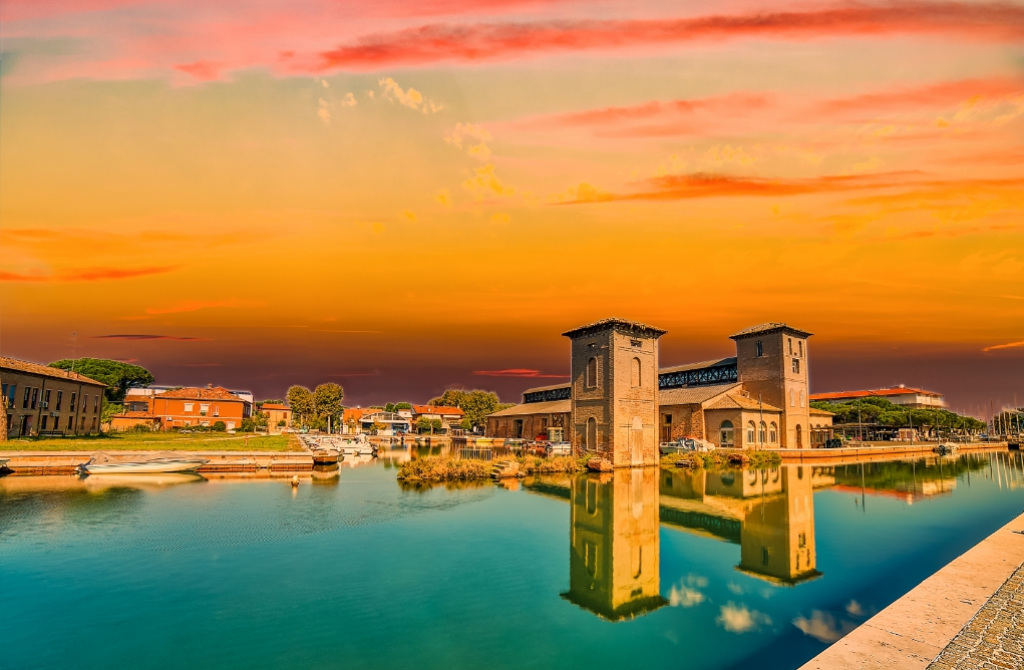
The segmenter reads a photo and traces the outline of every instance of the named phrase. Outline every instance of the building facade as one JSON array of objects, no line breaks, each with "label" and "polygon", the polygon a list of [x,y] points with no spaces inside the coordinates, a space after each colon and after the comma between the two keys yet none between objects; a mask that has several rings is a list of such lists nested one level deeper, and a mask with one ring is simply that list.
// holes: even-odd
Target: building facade
[{"label": "building facade", "polygon": [[287,405],[270,403],[264,403],[261,408],[262,412],[267,415],[267,428],[269,433],[281,433],[283,430],[291,425],[292,417],[292,410]]},{"label": "building facade", "polygon": [[[657,367],[655,434],[659,442],[686,437],[699,438],[725,448],[811,448],[823,446],[831,436],[832,414],[810,407],[808,367],[810,333],[779,323],[768,323],[743,330],[731,336],[736,345],[736,356],[662,368]],[[598,426],[599,415],[590,397],[595,391],[584,388],[586,372],[573,367],[572,383],[531,389],[524,392],[522,404],[491,414],[488,418],[487,435],[494,437],[536,439],[547,425],[569,424],[575,398],[584,398],[584,410],[592,413]],[[601,356],[585,356],[585,366],[595,357],[598,375],[601,370]],[[580,444],[585,446],[587,427],[575,428],[582,437]],[[618,371],[629,369],[627,365],[620,365]],[[577,353],[574,348],[573,361],[575,367]],[[598,430],[597,442],[603,438]]]},{"label": "building facade", "polygon": [[3,405],[6,430],[0,430],[0,439],[45,435],[81,435],[99,432],[102,407],[102,398],[106,385],[76,373],[7,357],[0,357],[0,401]]},{"label": "building facade", "polygon": [[112,417],[111,426],[112,430],[127,430],[141,425],[156,430],[167,430],[194,427],[210,427],[219,421],[224,423],[226,431],[240,428],[242,419],[251,414],[251,408],[246,401],[222,387],[180,388],[147,395],[135,395],[126,397],[125,411]]},{"label": "building facade", "polygon": [[933,391],[899,385],[892,387],[880,389],[819,393],[810,396],[811,401],[818,401],[838,403],[871,398],[882,398],[896,405],[913,409],[945,409],[947,405],[943,395]]}]

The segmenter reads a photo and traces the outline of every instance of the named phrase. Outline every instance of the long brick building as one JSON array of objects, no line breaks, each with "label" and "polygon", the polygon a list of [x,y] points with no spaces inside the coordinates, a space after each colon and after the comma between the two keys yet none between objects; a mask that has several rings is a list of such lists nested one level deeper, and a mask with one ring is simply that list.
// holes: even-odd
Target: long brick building
[{"label": "long brick building", "polygon": [[8,357],[0,357],[0,401],[3,405],[5,423],[0,429],[0,439],[45,435],[82,435],[99,431],[103,395],[106,385],[77,373]]},{"label": "long brick building", "polygon": [[[831,435],[832,414],[809,407],[808,362],[808,339],[812,334],[781,323],[766,323],[743,330],[730,336],[736,347],[736,356],[657,369],[658,436],[662,442],[686,436],[700,438],[719,446],[741,448],[805,448],[821,446]],[[546,439],[549,427],[560,427],[569,436],[574,387],[569,383],[528,389],[524,392],[522,403],[488,416],[487,436],[507,438]]]}]

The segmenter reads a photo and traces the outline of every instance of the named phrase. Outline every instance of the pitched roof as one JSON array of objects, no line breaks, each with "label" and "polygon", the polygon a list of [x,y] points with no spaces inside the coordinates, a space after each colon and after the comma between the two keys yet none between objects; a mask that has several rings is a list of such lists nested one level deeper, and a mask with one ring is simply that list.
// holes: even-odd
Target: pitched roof
[{"label": "pitched roof", "polygon": [[809,410],[809,415],[831,416],[835,416],[835,414],[826,410],[823,410],[811,407]]},{"label": "pitched roof", "polygon": [[0,370],[9,370],[69,381],[72,381],[106,387],[108,385],[84,376],[78,373],[67,371],[61,369],[17,359],[0,356]]},{"label": "pitched roof", "polygon": [[882,389],[819,393],[809,395],[810,400],[825,400],[852,399],[866,397],[882,397],[904,395],[924,395],[936,397],[942,397],[942,394],[935,392],[917,388],[898,386]]},{"label": "pitched roof", "polygon": [[291,407],[281,404],[265,403],[261,406],[263,410],[286,410],[290,411]]},{"label": "pitched roof", "polygon": [[725,358],[717,359],[659,368],[658,374],[670,373],[691,370],[725,366],[736,365],[737,361],[737,357],[729,357]]},{"label": "pitched roof", "polygon": [[742,338],[759,334],[765,334],[782,330],[788,331],[801,337],[810,337],[812,333],[791,327],[784,323],[778,322],[769,322],[750,327],[742,330],[730,336],[730,339]]},{"label": "pitched roof", "polygon": [[717,399],[706,408],[709,409],[740,409],[760,411],[774,413],[781,413],[782,409],[772,405],[748,397],[737,392],[730,392]]},{"label": "pitched roof", "polygon": [[562,335],[572,338],[585,336],[594,333],[610,329],[615,329],[646,336],[660,337],[668,331],[644,324],[619,318],[613,317],[604,319],[563,332]]},{"label": "pitched roof", "polygon": [[448,406],[435,406],[427,404],[429,405],[413,405],[413,414],[439,414],[443,415],[448,414],[461,416],[465,414],[461,408]]},{"label": "pitched roof", "polygon": [[242,402],[246,401],[232,394],[226,389],[222,387],[204,388],[188,387],[179,389],[171,390],[156,394],[154,398],[186,399],[201,400],[220,400]]},{"label": "pitched roof", "polygon": [[520,404],[501,410],[492,413],[487,416],[491,417],[495,417],[518,416],[536,414],[571,413],[571,400],[566,399],[564,400],[559,400]]},{"label": "pitched roof", "polygon": [[705,386],[687,387],[659,390],[658,399],[658,405],[675,405],[700,404],[732,390],[740,386],[740,383],[731,383]]},{"label": "pitched roof", "polygon": [[524,390],[523,394],[552,390],[570,387],[572,385],[569,383],[561,383],[557,384],[539,387],[535,387]]}]

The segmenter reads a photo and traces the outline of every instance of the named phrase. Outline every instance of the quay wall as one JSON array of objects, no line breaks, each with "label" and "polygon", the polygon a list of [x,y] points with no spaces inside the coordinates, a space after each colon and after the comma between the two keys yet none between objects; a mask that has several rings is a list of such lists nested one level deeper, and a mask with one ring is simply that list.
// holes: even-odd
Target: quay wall
[{"label": "quay wall", "polygon": [[[908,457],[935,456],[936,443],[924,443],[918,445],[870,446],[837,448],[831,449],[772,449],[764,450],[780,454],[783,464],[794,463],[834,464],[891,460]],[[957,444],[955,454],[970,453],[1001,452],[1007,450],[1008,445],[1005,441],[1001,443],[973,443]]]},{"label": "quay wall", "polygon": [[[308,452],[235,452],[175,451],[174,456],[209,459],[208,463],[198,469],[198,473],[231,472],[252,472],[260,470],[283,471],[307,471],[313,468],[312,455]],[[10,459],[6,467],[11,470],[11,476],[29,475],[73,474],[94,456],[94,452],[4,452],[1,457]],[[154,451],[118,451],[115,456],[120,460],[144,459],[154,456]]]}]

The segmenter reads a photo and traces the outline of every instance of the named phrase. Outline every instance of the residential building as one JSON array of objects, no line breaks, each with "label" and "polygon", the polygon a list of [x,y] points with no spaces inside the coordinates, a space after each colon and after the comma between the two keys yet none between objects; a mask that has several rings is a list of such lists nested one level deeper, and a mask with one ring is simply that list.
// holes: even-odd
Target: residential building
[{"label": "residential building", "polygon": [[458,428],[460,424],[465,417],[465,413],[461,408],[448,406],[420,405],[413,405],[411,417],[411,422],[413,426],[421,419],[426,419],[431,421],[440,420],[442,424],[442,430],[446,432],[451,428]]},{"label": "residential building", "polygon": [[291,426],[292,416],[292,409],[286,405],[270,403],[264,403],[261,408],[262,412],[267,415],[267,424],[268,432],[273,433],[280,433],[285,428]]},{"label": "residential building", "polygon": [[106,385],[77,373],[7,357],[0,357],[0,397],[6,420],[6,435],[0,434],[0,439],[41,435],[81,435],[99,432],[103,395]]},{"label": "residential building", "polygon": [[812,394],[809,400],[837,403],[873,398],[882,398],[896,405],[913,409],[943,409],[947,406],[943,394],[918,388],[908,387],[901,385],[880,389],[832,392]]},{"label": "residential building", "polygon": [[126,397],[125,411],[112,417],[111,428],[115,430],[124,430],[140,425],[166,430],[196,426],[211,426],[221,420],[228,431],[239,427],[243,418],[250,415],[250,408],[247,402],[222,387],[203,388],[181,388],[164,391],[148,396],[133,395],[129,401]]}]

